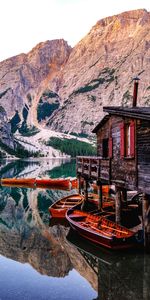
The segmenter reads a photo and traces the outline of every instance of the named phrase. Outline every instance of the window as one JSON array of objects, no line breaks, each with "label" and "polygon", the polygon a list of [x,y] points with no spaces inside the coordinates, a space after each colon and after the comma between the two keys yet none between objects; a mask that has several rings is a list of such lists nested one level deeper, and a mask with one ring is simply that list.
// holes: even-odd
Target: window
[{"label": "window", "polygon": [[130,137],[131,139],[130,134],[130,124],[125,124],[125,157],[129,157],[130,155]]},{"label": "window", "polygon": [[135,124],[133,120],[127,123],[123,122],[120,127],[120,151],[121,157],[128,157],[130,158],[134,157],[135,153]]},{"label": "window", "polygon": [[102,153],[104,154],[102,154],[104,158],[107,158],[108,156],[108,152],[109,154],[108,150],[109,152],[108,147],[108,140],[109,142],[108,137],[107,139],[103,139],[102,148]]},{"label": "window", "polygon": [[112,158],[113,154],[113,141],[112,137],[108,138],[103,139],[102,144],[102,156],[105,158]]}]

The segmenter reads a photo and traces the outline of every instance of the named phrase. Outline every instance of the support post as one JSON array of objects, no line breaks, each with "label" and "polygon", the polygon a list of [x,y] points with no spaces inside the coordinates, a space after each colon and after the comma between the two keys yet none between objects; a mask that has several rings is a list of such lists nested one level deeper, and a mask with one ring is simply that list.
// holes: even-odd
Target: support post
[{"label": "support post", "polygon": [[150,253],[150,195],[144,194],[143,193],[142,206],[143,222],[144,239],[144,245],[146,252]]},{"label": "support post", "polygon": [[123,207],[126,208],[127,208],[127,191],[124,187],[122,190],[122,197]]},{"label": "support post", "polygon": [[88,181],[86,178],[84,181],[84,191],[85,201],[88,201]]},{"label": "support post", "polygon": [[120,224],[121,220],[121,191],[119,187],[115,187],[116,191],[115,204],[115,219],[116,223]]},{"label": "support post", "polygon": [[102,187],[102,183],[100,183],[102,182],[98,183],[98,190],[99,200],[98,207],[101,211],[103,207],[103,196]]},{"label": "support post", "polygon": [[78,193],[81,194],[81,176],[79,174],[78,179]]}]

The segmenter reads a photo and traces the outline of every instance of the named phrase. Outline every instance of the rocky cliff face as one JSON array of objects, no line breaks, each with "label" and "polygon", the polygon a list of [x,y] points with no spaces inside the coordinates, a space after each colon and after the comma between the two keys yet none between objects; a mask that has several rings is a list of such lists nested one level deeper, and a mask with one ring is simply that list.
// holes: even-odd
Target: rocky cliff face
[{"label": "rocky cliff face", "polygon": [[[56,40],[54,41],[48,41],[44,43],[41,43],[34,48],[27,54],[22,54],[11,58],[4,61],[0,63],[0,102],[7,112],[7,115],[12,122],[12,127],[14,128],[16,124],[22,123],[30,125],[36,124],[37,115],[36,111],[37,107],[37,98],[40,102],[40,98],[45,89],[45,87],[50,89],[52,86],[54,90],[57,90],[58,80],[56,74],[62,67],[66,62],[70,53],[71,49],[64,40]],[[50,99],[54,97],[54,95],[50,95]],[[57,93],[56,96],[57,99]]]},{"label": "rocky cliff face", "polygon": [[6,149],[7,147],[13,150],[14,150],[14,143],[13,136],[11,132],[11,127],[10,123],[8,123],[7,115],[5,110],[1,105],[0,107],[0,146],[3,145],[5,145]]},{"label": "rocky cliff face", "polygon": [[141,79],[139,91],[138,105],[150,105],[150,80],[149,76],[150,66],[149,58],[150,52],[150,13],[144,10],[138,10],[124,13],[98,21],[96,25],[91,30],[87,36],[80,41],[72,51],[63,71],[63,79],[59,90],[59,94],[63,100],[63,104],[54,118],[52,116],[48,123],[53,129],[82,133],[90,133],[92,128],[99,122],[103,114],[102,107],[109,105],[132,105],[133,76],[138,75]]},{"label": "rocky cliff face", "polygon": [[141,79],[139,88],[138,105],[150,105],[150,83],[149,74],[150,64],[149,60],[150,52],[150,13],[145,10],[136,10],[127,12],[100,20],[82,40],[72,49],[68,45],[64,40],[47,41],[38,45],[30,52],[27,55],[23,54],[8,59],[0,63],[0,103],[5,109],[14,131],[19,127],[22,132],[29,126],[43,127],[47,126],[53,130],[69,133],[73,133],[83,135],[87,134],[90,135],[93,128],[100,120],[103,115],[102,107],[108,105],[132,105],[133,76],[138,75]]}]

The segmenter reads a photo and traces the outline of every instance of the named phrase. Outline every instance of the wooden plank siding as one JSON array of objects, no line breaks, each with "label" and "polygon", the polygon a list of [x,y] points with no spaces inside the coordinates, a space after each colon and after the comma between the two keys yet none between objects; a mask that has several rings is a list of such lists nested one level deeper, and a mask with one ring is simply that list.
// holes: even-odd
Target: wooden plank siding
[{"label": "wooden plank siding", "polygon": [[103,139],[110,138],[111,136],[112,140],[112,156],[110,165],[111,169],[111,183],[115,183],[129,189],[136,189],[136,161],[135,157],[133,158],[129,158],[121,157],[120,152],[120,142],[121,138],[120,133],[120,125],[121,125],[123,121],[127,122],[131,120],[130,118],[125,118],[118,116],[111,116],[111,117],[108,122],[105,123],[104,126],[97,131],[97,150],[98,156],[102,156],[103,155],[102,151],[102,147]]},{"label": "wooden plank siding", "polygon": [[113,149],[113,156],[111,168],[112,169],[111,173],[111,177],[112,183],[116,183],[120,181],[123,182],[119,185],[121,185],[128,189],[136,189],[136,155],[134,158],[122,157],[120,151],[121,151],[120,147],[121,135],[121,126],[122,122],[127,122],[131,120],[130,118],[125,118],[116,116],[112,116],[112,129]]},{"label": "wooden plank siding", "polygon": [[148,121],[142,120],[138,120],[137,123],[137,150],[138,170],[138,189],[144,192],[145,193],[150,194],[150,122]]},{"label": "wooden plank siding", "polygon": [[[105,118],[103,122],[98,125],[95,131],[97,136],[97,157],[77,157],[77,174],[88,178],[100,180],[109,184],[116,184],[116,186],[130,190],[136,190],[150,195],[150,122],[149,120],[134,118],[134,114],[132,117],[128,116],[122,115],[115,115],[111,114],[107,119]],[[107,139],[112,142],[107,144],[110,145],[111,143],[111,151],[108,151],[108,157],[103,157],[104,152],[103,139]],[[126,136],[121,137],[121,129],[124,122],[126,128],[130,127],[130,138],[128,142]],[[130,154],[123,152],[121,146],[121,139],[123,140],[124,137],[124,144],[128,144],[130,140]],[[131,129],[131,124],[135,127]],[[146,110],[144,110],[144,111],[146,115]]]}]

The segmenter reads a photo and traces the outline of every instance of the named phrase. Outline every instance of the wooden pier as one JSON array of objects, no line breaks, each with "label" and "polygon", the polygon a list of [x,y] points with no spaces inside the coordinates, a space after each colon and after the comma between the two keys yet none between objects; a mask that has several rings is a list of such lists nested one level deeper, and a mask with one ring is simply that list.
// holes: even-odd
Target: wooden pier
[{"label": "wooden pier", "polygon": [[97,157],[77,156],[76,161],[76,171],[78,176],[80,176],[80,175],[86,179],[100,180],[105,184],[110,184],[111,174],[111,168],[110,159],[102,159],[102,157]]}]

